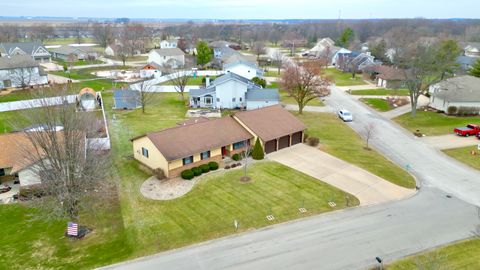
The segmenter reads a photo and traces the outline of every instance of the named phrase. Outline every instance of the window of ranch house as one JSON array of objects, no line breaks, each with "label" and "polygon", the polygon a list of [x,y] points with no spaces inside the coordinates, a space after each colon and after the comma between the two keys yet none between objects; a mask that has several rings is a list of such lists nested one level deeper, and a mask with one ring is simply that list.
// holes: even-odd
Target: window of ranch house
[{"label": "window of ranch house", "polygon": [[202,152],[201,154],[201,158],[202,160],[210,158],[210,151],[205,151],[207,152]]},{"label": "window of ranch house", "polygon": [[149,156],[149,154],[148,149],[142,147],[142,155],[148,158]]},{"label": "window of ranch house", "polygon": [[233,144],[233,150],[239,149],[245,147],[245,141],[239,141],[241,142],[237,142]]},{"label": "window of ranch house", "polygon": [[183,165],[185,165],[193,163],[193,156],[188,156],[190,157],[183,158]]}]

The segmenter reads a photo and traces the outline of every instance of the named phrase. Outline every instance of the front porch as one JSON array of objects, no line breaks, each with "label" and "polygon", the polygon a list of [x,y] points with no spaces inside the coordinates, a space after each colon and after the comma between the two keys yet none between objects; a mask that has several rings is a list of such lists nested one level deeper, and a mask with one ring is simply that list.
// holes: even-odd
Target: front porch
[{"label": "front porch", "polygon": [[204,95],[206,96],[201,96],[195,97],[197,96],[190,97],[190,107],[195,108],[213,108],[215,107],[214,102],[214,97],[211,95]]}]

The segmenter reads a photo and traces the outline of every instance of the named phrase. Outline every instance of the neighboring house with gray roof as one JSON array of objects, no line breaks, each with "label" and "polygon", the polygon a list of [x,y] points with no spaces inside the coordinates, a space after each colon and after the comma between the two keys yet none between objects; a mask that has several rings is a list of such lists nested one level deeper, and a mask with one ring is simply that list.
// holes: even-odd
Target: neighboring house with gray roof
[{"label": "neighboring house with gray roof", "polygon": [[462,75],[466,74],[479,58],[475,57],[467,56],[463,55],[457,57],[456,62],[459,66],[459,71],[458,69],[457,73]]},{"label": "neighboring house with gray roof", "polygon": [[29,55],[14,55],[12,56],[4,57],[0,57],[0,89],[12,87],[26,87],[30,86],[43,85],[48,83],[47,74],[42,70],[37,62]]},{"label": "neighboring house with gray roof", "polygon": [[50,54],[47,50],[41,43],[35,42],[19,42],[17,43],[0,43],[0,57],[12,56],[17,55],[29,55],[33,59],[37,61],[44,62],[49,62],[51,58]]},{"label": "neighboring house with gray roof", "polygon": [[231,63],[225,64],[223,66],[223,70],[227,73],[234,73],[250,80],[255,77],[263,77],[264,72],[256,65],[256,63],[249,62],[247,61],[239,60],[239,61]]},{"label": "neighboring house with gray roof", "polygon": [[96,59],[98,57],[98,53],[90,48],[86,47],[78,47],[66,45],[65,45],[60,46],[60,47],[52,49],[51,50],[53,57],[53,58],[60,59],[64,61],[74,62],[80,60]]},{"label": "neighboring house with gray roof", "polygon": [[467,75],[465,76],[461,76],[450,78],[431,86],[429,89],[430,97],[430,104],[429,106],[435,109],[453,114],[457,113],[463,109],[470,108],[480,109],[480,78]]},{"label": "neighboring house with gray roof", "polygon": [[160,48],[162,49],[173,48],[177,48],[178,40],[179,39],[168,39],[166,40],[162,40],[160,43]]},{"label": "neighboring house with gray roof", "polygon": [[181,68],[185,66],[185,53],[181,49],[177,48],[168,48],[164,49],[154,49],[149,52],[147,63],[155,63],[160,66],[167,66],[171,68],[176,69]]},{"label": "neighboring house with gray roof", "polygon": [[243,77],[234,73],[228,73],[220,77],[219,77],[209,84],[207,79],[207,88],[195,89],[190,90],[189,95],[190,106],[196,108],[234,109],[239,108],[255,109],[277,104],[279,103],[279,98],[278,89],[263,89],[262,87]]}]

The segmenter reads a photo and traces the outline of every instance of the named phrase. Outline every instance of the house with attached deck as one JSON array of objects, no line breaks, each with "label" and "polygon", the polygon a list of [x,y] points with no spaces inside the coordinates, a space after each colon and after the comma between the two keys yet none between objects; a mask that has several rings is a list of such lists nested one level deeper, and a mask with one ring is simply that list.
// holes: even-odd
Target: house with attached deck
[{"label": "house with attached deck", "polygon": [[215,79],[211,84],[208,77],[207,79],[205,88],[193,89],[189,91],[189,103],[191,107],[196,108],[232,109],[240,108],[255,109],[278,104],[280,99],[278,89],[263,89],[262,87],[243,77],[231,72]]},{"label": "house with attached deck", "polygon": [[160,131],[145,134],[131,139],[133,146],[134,158],[141,163],[152,170],[161,169],[168,178],[178,177],[182,171],[213,161],[219,163],[221,167],[224,157],[230,157],[234,154],[243,152],[254,143],[258,137],[266,154],[303,142],[305,125],[289,112],[280,106],[276,105],[249,111],[238,112],[234,115],[212,120],[204,119],[186,122],[177,126]]}]

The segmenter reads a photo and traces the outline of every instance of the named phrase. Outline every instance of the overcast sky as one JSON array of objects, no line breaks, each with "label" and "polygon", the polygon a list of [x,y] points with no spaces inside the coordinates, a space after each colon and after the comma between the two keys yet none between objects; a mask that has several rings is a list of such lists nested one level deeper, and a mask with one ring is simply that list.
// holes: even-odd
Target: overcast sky
[{"label": "overcast sky", "polygon": [[140,18],[176,18],[199,19],[330,19],[337,19],[340,13],[342,18],[412,18],[416,17],[433,18],[480,18],[480,0],[342,0],[0,0],[0,16],[35,16],[98,17],[115,18],[119,17]]}]

